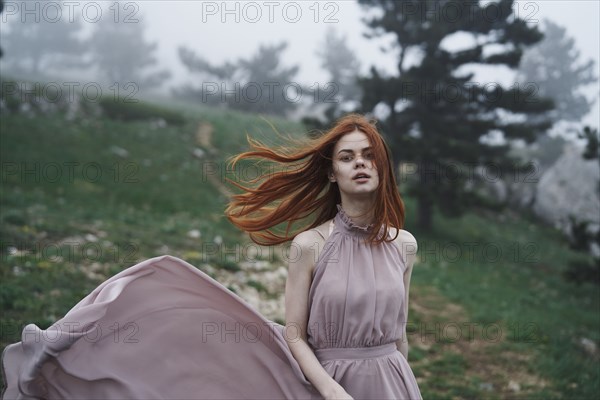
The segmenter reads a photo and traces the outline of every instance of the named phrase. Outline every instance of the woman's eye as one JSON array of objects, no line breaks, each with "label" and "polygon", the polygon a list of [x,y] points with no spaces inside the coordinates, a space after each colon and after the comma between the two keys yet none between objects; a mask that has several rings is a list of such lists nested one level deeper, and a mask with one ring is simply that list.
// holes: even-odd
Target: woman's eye
[{"label": "woman's eye", "polygon": [[[365,153],[364,158],[367,159],[372,159],[374,158],[373,153]],[[350,156],[345,156],[340,159],[343,161],[348,161],[352,159],[352,157]]]}]

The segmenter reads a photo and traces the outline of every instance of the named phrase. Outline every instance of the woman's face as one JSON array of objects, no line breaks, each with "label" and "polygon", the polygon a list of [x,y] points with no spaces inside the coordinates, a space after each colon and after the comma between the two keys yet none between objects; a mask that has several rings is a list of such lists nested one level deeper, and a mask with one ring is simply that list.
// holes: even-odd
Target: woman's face
[{"label": "woman's face", "polygon": [[[333,177],[330,173],[329,180],[337,183],[340,191],[350,195],[367,194],[373,194],[379,185],[379,178],[374,159],[374,154],[372,150],[367,136],[361,131],[356,130],[343,136],[336,144],[333,151],[332,161]],[[357,174],[365,174],[369,177],[365,179],[356,179]]]}]

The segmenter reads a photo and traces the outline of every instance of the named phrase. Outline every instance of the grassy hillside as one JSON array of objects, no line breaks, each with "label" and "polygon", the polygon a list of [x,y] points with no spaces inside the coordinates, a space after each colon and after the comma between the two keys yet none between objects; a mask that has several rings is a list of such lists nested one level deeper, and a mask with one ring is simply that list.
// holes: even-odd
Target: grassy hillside
[{"label": "grassy hillside", "polygon": [[[2,346],[19,340],[22,327],[30,321],[45,329],[104,279],[141,260],[169,252],[203,268],[207,265],[234,272],[240,267],[220,257],[205,258],[202,244],[211,243],[217,236],[230,245],[248,240],[222,217],[226,198],[216,180],[207,180],[205,163],[191,152],[200,148],[223,168],[225,157],[246,149],[245,133],[258,138],[272,138],[271,126],[257,116],[172,104],[186,118],[182,126],[165,126],[148,121],[126,122],[107,119],[66,121],[57,116],[31,118],[11,115],[3,116],[0,122],[2,169],[0,238],[2,257],[0,269]],[[436,214],[436,234],[421,233],[414,226],[415,201],[406,197],[408,216],[406,228],[418,239],[419,251],[410,289],[409,336],[409,361],[418,379],[425,399],[515,398],[590,398],[599,391],[598,355],[582,350],[581,338],[599,343],[599,287],[567,284],[559,276],[569,261],[582,256],[569,251],[559,233],[536,223],[532,218],[513,214],[491,215],[474,212],[459,219],[448,219]],[[280,132],[301,133],[303,126],[271,118]],[[188,234],[197,229],[201,237]]]},{"label": "grassy hillside", "polygon": [[546,398],[591,399],[598,393],[600,376],[598,351],[584,351],[583,338],[599,343],[600,314],[600,289],[591,283],[578,287],[564,281],[561,276],[569,261],[584,257],[571,251],[559,232],[539,224],[530,216],[516,214],[508,211],[500,215],[474,213],[450,221],[436,214],[438,230],[435,235],[415,234],[419,241],[419,261],[414,273],[414,281],[411,291],[413,332],[409,333],[415,374],[428,377],[424,384],[431,398]]},{"label": "grassy hillside", "polygon": [[[2,324],[2,346],[19,338],[20,327],[26,320],[46,327],[67,311],[80,298],[98,284],[88,277],[107,277],[140,260],[167,253],[181,255],[193,262],[198,260],[226,268],[237,269],[218,255],[203,256],[203,246],[218,237],[230,247],[245,237],[222,216],[227,199],[206,177],[209,170],[219,184],[224,179],[225,155],[243,148],[246,132],[256,136],[272,128],[260,118],[245,118],[226,112],[207,114],[199,111],[185,114],[187,121],[183,126],[158,127],[152,122],[121,122],[108,119],[67,121],[58,116],[30,118],[11,115],[1,117],[2,169],[0,242],[2,254]],[[200,149],[197,136],[199,123],[208,123],[216,126],[213,135],[217,143],[232,144],[208,158],[210,152],[205,148],[206,158],[198,159],[191,154],[194,149]],[[279,131],[294,128],[298,134],[303,128],[289,122],[272,119]],[[192,230],[199,230],[199,238],[187,235]]]}]

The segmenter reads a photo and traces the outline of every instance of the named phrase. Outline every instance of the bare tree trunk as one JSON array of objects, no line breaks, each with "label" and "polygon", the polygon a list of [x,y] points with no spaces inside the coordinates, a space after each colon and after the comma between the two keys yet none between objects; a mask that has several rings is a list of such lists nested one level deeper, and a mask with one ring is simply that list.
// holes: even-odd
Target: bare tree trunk
[{"label": "bare tree trunk", "polygon": [[419,184],[417,199],[418,206],[417,207],[417,224],[422,231],[431,231],[433,223],[432,217],[433,209],[433,200],[431,197],[432,190],[428,186],[434,184],[430,176],[426,175],[431,171],[432,165],[424,160],[418,167]]},{"label": "bare tree trunk", "polygon": [[427,231],[431,231],[432,226],[432,222],[433,202],[425,195],[420,195],[418,199],[417,224],[420,230]]}]

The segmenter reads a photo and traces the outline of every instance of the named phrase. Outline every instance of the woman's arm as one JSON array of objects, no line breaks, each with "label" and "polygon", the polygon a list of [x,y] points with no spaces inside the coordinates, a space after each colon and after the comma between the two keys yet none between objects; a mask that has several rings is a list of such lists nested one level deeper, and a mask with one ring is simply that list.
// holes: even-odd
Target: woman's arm
[{"label": "woman's arm", "polygon": [[[404,315],[406,319],[406,324],[408,321],[408,311],[410,282],[413,268],[418,248],[416,240],[412,234],[402,229],[397,236],[396,241],[406,261],[406,269],[403,276],[405,291],[405,297],[403,305],[404,309]],[[401,338],[396,341],[396,345],[398,349],[408,361],[408,352],[409,348],[405,325]]]},{"label": "woman's arm", "polygon": [[293,239],[290,252],[294,256],[290,258],[285,291],[285,316],[286,322],[285,339],[293,355],[298,362],[305,376],[325,399],[353,399],[345,391],[340,384],[333,379],[321,365],[307,341],[307,328],[309,312],[308,305],[308,296],[312,278],[312,273],[316,259],[313,245],[318,242],[310,231],[300,233]]}]

